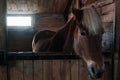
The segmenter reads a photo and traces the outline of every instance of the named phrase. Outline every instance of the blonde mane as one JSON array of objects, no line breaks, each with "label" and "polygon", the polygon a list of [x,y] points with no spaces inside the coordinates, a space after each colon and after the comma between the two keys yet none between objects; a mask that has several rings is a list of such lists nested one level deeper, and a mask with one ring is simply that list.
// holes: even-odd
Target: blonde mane
[{"label": "blonde mane", "polygon": [[103,27],[101,26],[103,26],[102,23],[100,16],[96,10],[92,7],[88,7],[88,8],[83,9],[83,22],[82,22],[84,26],[88,29],[89,34],[95,35],[101,32],[102,32]]}]

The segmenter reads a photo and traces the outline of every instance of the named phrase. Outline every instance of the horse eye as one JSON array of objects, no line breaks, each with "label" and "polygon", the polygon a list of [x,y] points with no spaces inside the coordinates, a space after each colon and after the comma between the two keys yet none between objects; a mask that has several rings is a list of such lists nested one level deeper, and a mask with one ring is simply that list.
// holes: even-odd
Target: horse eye
[{"label": "horse eye", "polygon": [[80,32],[81,35],[84,36],[87,34],[86,31],[84,31]]}]

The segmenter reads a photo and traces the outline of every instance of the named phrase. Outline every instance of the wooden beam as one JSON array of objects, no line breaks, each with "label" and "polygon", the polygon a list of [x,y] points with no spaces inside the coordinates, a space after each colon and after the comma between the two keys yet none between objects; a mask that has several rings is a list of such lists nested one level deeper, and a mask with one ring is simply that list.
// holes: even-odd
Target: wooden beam
[{"label": "wooden beam", "polygon": [[117,56],[119,56],[118,60],[117,73],[117,80],[120,80],[120,44],[119,46],[120,42],[120,33],[119,35],[120,31],[119,33],[120,29],[120,9],[119,11],[120,5],[120,0],[116,0],[116,11],[115,9],[116,13],[115,21],[116,29],[116,50]]}]

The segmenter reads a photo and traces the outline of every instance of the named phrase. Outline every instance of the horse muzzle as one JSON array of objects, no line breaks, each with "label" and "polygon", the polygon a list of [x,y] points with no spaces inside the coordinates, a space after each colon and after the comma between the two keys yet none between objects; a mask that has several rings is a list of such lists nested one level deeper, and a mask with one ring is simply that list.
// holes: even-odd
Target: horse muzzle
[{"label": "horse muzzle", "polygon": [[93,79],[101,78],[103,73],[103,70],[92,67],[89,67],[88,70],[90,74],[90,77]]},{"label": "horse muzzle", "polygon": [[94,79],[101,78],[103,74],[104,70],[97,67],[93,65],[89,65],[88,67],[88,71],[90,75],[91,78]]}]

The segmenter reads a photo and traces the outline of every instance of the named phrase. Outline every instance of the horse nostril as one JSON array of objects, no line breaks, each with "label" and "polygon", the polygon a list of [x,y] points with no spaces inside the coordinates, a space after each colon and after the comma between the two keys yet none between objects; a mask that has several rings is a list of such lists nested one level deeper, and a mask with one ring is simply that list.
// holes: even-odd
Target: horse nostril
[{"label": "horse nostril", "polygon": [[91,70],[94,75],[96,73],[94,68],[92,67],[91,66]]},{"label": "horse nostril", "polygon": [[95,79],[93,78],[100,78],[102,76],[103,72],[102,70],[97,68],[93,66],[91,66],[89,67],[89,71],[91,78]]}]

